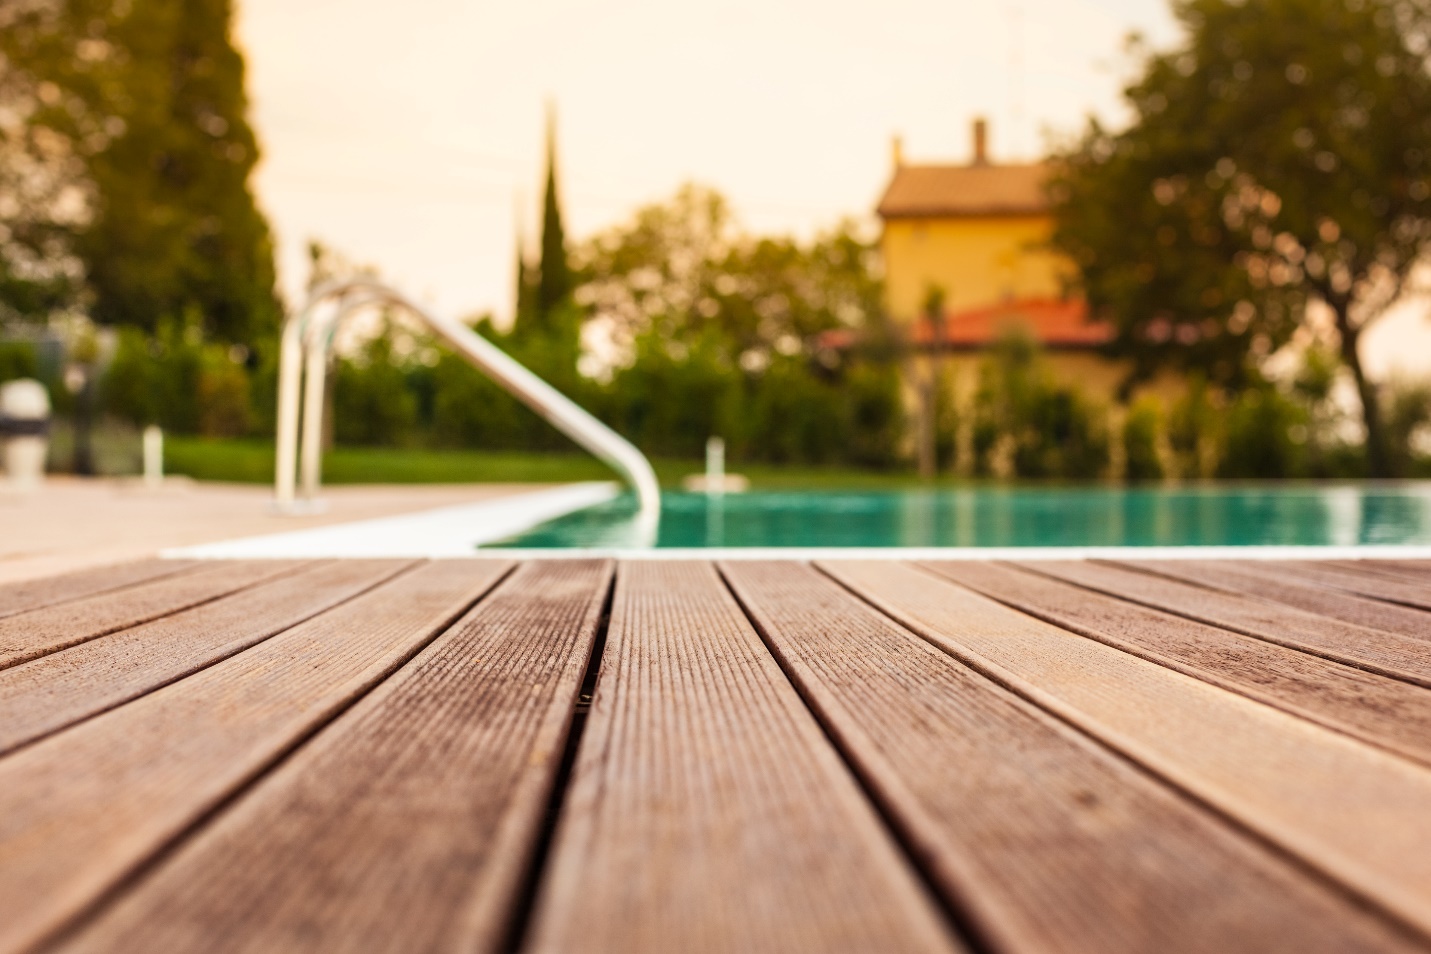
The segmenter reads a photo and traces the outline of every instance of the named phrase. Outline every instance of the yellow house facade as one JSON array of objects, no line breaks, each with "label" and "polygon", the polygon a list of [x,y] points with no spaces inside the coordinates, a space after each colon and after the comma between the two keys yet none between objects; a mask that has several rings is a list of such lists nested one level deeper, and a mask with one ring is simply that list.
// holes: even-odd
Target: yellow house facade
[{"label": "yellow house facade", "polygon": [[[892,176],[876,210],[882,222],[881,247],[885,277],[885,308],[914,349],[906,377],[907,398],[919,421],[916,450],[926,473],[933,469],[932,407],[937,401],[928,391],[932,358],[951,374],[954,405],[967,409],[977,387],[981,354],[1011,325],[1021,326],[1041,345],[1054,378],[1108,405],[1117,420],[1119,391],[1128,372],[1126,364],[1105,357],[1101,349],[1113,336],[1109,326],[1088,321],[1085,303],[1065,291],[1075,266],[1048,246],[1054,225],[1044,189],[1049,169],[1044,163],[994,163],[987,153],[987,125],[980,119],[974,123],[974,152],[966,164],[920,164],[906,162],[896,139]],[[1180,389],[1180,381],[1165,377],[1144,388],[1170,397]],[[956,456],[960,470],[968,469],[969,439],[965,433],[958,438]],[[935,319],[929,314],[936,293],[942,305]]]}]

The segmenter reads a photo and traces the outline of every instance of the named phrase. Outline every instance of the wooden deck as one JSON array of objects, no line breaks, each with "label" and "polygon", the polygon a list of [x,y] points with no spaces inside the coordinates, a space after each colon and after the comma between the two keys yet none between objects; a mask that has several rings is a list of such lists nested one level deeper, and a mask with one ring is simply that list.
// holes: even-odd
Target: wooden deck
[{"label": "wooden deck", "polygon": [[730,563],[458,561],[144,562],[0,587],[0,952],[536,951],[541,952],[1322,952],[1431,950],[1431,562]]}]

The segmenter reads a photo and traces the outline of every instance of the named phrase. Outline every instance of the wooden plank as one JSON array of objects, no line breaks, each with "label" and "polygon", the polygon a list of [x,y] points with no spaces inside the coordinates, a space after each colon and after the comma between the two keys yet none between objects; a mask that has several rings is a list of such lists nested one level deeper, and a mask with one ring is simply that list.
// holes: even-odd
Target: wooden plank
[{"label": "wooden plank", "polygon": [[1341,620],[1360,626],[1383,630],[1425,640],[1431,639],[1431,615],[1426,612],[1308,583],[1298,582],[1272,574],[1257,572],[1255,563],[1232,564],[1225,561],[1176,560],[1140,561],[1134,564],[1137,568],[1204,586],[1252,595],[1289,605],[1305,611]]},{"label": "wooden plank", "polygon": [[388,680],[362,699],[93,922],[62,950],[254,952],[309,950],[378,951],[495,950],[503,940],[530,861],[596,633],[613,566],[594,560],[528,564]]},{"label": "wooden plank", "polygon": [[1431,691],[1251,637],[1122,601],[1009,566],[963,561],[925,565],[932,571],[1037,618],[1263,702],[1431,765]]},{"label": "wooden plank", "polygon": [[62,928],[140,866],[422,648],[506,572],[508,564],[456,561],[423,565],[358,598],[203,671],[0,759],[0,911],[0,952],[29,947]]},{"label": "wooden plank", "polygon": [[0,670],[96,638],[198,605],[295,569],[300,564],[290,561],[238,561],[207,565],[187,573],[162,578],[116,591],[102,593],[0,619]]},{"label": "wooden plank", "polygon": [[986,949],[1002,951],[1125,952],[1220,952],[1392,950],[1412,947],[1388,925],[1121,759],[882,616],[807,566],[741,561],[721,567],[787,672],[919,854],[950,902],[959,908]]},{"label": "wooden plank", "polygon": [[191,561],[148,559],[6,584],[0,587],[0,618],[130,586],[194,569],[201,564]]},{"label": "wooden plank", "polygon": [[1260,564],[1263,570],[1290,579],[1304,581],[1423,610],[1431,610],[1431,583],[1401,580],[1352,566],[1332,566],[1302,561],[1267,561]]},{"label": "wooden plank", "polygon": [[1431,688],[1431,648],[1422,640],[1335,620],[1261,599],[1204,588],[1111,564],[1080,561],[1019,562],[1020,566],[1097,591],[1363,669]]},{"label": "wooden plank", "polygon": [[1162,778],[1218,810],[1421,933],[1423,940],[1431,938],[1431,828],[1426,819],[1426,806],[1431,803],[1431,770],[1273,708],[1035,619],[917,569],[893,562],[849,562],[824,563],[824,569],[951,655],[1095,737]]},{"label": "wooden plank", "polygon": [[1404,559],[1386,560],[1377,560],[1361,561],[1363,565],[1381,572],[1390,572],[1398,576],[1417,582],[1423,582],[1431,580],[1431,560],[1408,560]]},{"label": "wooden plank", "polygon": [[844,765],[709,563],[640,561],[621,565],[600,677],[525,949],[538,952],[702,952],[949,951],[955,946],[928,896]]},{"label": "wooden plank", "polygon": [[236,653],[359,594],[413,565],[412,561],[351,560],[317,564],[189,610],[100,638],[0,671],[0,754],[128,701]]}]

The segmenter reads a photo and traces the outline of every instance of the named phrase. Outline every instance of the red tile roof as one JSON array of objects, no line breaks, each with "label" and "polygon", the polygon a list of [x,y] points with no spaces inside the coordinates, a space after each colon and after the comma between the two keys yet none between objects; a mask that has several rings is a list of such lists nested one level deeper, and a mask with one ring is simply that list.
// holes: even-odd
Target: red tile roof
[{"label": "red tile roof", "polygon": [[884,219],[903,218],[1041,214],[1047,211],[1048,204],[1043,190],[1048,168],[1042,164],[1012,165],[977,164],[973,165],[902,165],[898,167],[877,209],[878,214]]},{"label": "red tile roof", "polygon": [[[946,315],[942,335],[943,347],[959,350],[984,348],[995,343],[1007,327],[1020,325],[1025,326],[1042,346],[1055,349],[1094,349],[1110,341],[1114,330],[1106,324],[1088,322],[1086,304],[1080,300],[1031,299],[1008,302]],[[821,338],[822,346],[839,350],[853,346],[858,341],[858,332],[841,329],[825,333]],[[928,348],[934,344],[933,330],[929,321],[922,317],[912,327],[910,336],[915,347]]]}]

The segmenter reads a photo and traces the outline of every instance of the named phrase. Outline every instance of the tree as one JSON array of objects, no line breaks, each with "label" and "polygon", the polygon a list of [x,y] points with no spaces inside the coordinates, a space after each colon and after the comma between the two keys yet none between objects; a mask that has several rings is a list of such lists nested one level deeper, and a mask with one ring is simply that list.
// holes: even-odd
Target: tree
[{"label": "tree", "polygon": [[80,0],[34,0],[11,6],[0,34],[0,53],[8,69],[35,88],[39,106],[25,117],[32,136],[55,144],[68,165],[82,167],[84,214],[70,222],[71,249],[81,262],[92,299],[91,314],[99,322],[154,330],[163,319],[176,320],[192,309],[201,314],[205,333],[223,340],[247,342],[276,333],[278,315],[270,234],[249,190],[247,181],[258,155],[255,137],[245,118],[244,63],[230,39],[231,0],[158,0],[141,4]]},{"label": "tree", "polygon": [[1378,392],[1361,365],[1359,345],[1366,328],[1406,292],[1415,265],[1431,243],[1431,2],[1416,0],[1174,0],[1174,10],[1188,37],[1177,49],[1147,57],[1142,76],[1124,92],[1134,118],[1124,131],[1114,132],[1095,122],[1061,158],[1051,187],[1056,219],[1054,245],[1075,260],[1092,315],[1117,329],[1111,351],[1133,361],[1135,380],[1166,364],[1202,371],[1216,385],[1234,390],[1255,381],[1256,361],[1287,342],[1313,302],[1329,309],[1338,333],[1341,358],[1355,379],[1361,399],[1369,471],[1383,477],[1391,466]]},{"label": "tree", "polygon": [[543,205],[543,218],[539,272],[536,306],[544,327],[551,332],[554,314],[567,303],[573,288],[573,279],[567,258],[565,237],[556,179],[555,115],[553,110],[548,116],[546,155],[547,169]]}]

